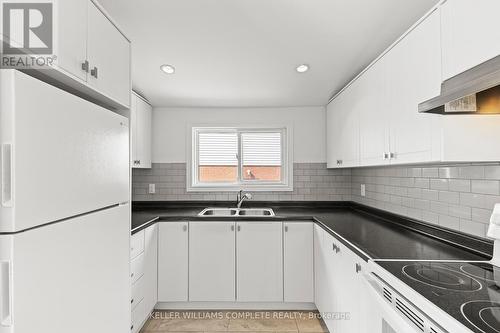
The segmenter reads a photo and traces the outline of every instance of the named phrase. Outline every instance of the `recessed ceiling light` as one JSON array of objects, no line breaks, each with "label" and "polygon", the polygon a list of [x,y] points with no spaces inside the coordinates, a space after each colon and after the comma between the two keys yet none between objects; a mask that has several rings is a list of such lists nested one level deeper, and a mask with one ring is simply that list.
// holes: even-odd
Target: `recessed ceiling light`
[{"label": "recessed ceiling light", "polygon": [[173,65],[163,64],[165,65],[161,65],[160,68],[164,73],[169,74],[174,74],[175,72],[175,67],[171,66]]},{"label": "recessed ceiling light", "polygon": [[304,73],[308,71],[309,69],[309,65],[305,64],[302,64],[296,67],[296,71],[299,73]]}]

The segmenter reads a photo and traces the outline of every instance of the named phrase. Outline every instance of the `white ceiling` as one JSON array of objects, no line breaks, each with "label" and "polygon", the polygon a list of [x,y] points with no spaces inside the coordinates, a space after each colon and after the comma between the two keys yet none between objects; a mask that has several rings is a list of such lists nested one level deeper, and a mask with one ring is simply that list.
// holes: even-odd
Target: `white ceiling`
[{"label": "white ceiling", "polygon": [[[339,90],[434,5],[438,0],[150,0],[99,0],[104,7],[132,41],[132,69],[133,87],[151,101],[154,106],[256,107],[267,106],[302,106],[325,105],[330,97]],[[160,65],[165,63],[174,65],[177,72],[173,75],[166,75],[159,70]],[[310,70],[304,74],[295,73],[295,67],[302,63],[310,64]]]}]

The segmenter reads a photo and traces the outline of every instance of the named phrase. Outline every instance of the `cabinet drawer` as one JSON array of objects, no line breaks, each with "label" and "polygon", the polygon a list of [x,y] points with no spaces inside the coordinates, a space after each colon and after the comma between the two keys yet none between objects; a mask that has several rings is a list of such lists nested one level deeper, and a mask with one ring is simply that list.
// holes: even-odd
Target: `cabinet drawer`
[{"label": "cabinet drawer", "polygon": [[138,279],[142,277],[144,273],[144,254],[140,254],[139,256],[132,260],[131,265],[131,284],[134,284]]},{"label": "cabinet drawer", "polygon": [[144,250],[144,240],[145,240],[144,236],[145,234],[144,230],[141,231],[131,236],[130,258],[133,259],[143,252]]},{"label": "cabinet drawer", "polygon": [[142,302],[144,298],[144,277],[140,277],[132,286],[132,290],[131,307],[133,311],[138,305],[138,304]]},{"label": "cabinet drawer", "polygon": [[131,319],[131,333],[136,333],[140,331],[143,322],[145,318],[145,302],[143,301],[138,304],[134,310],[132,310]]}]

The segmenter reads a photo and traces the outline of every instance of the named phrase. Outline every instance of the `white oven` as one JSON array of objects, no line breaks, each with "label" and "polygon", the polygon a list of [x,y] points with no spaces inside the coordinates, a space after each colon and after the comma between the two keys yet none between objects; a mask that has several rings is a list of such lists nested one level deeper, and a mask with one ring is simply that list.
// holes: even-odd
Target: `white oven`
[{"label": "white oven", "polygon": [[366,309],[369,313],[368,319],[366,325],[371,328],[370,331],[376,333],[448,333],[426,315],[423,313],[404,297],[373,272],[369,272],[364,275],[368,297],[368,304],[366,304]]}]

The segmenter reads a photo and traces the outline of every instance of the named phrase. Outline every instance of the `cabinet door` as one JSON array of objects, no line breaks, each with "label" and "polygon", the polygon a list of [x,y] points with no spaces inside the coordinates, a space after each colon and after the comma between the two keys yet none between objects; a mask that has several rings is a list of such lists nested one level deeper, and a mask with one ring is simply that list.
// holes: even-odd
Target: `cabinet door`
[{"label": "cabinet door", "polygon": [[494,57],[500,55],[500,21],[498,18],[500,11],[500,1],[496,0],[482,0],[478,1],[462,0],[449,0],[441,6],[441,17],[443,46],[442,50],[443,70],[443,81]]},{"label": "cabinet door", "polygon": [[158,273],[158,301],[163,302],[188,301],[188,222],[170,222],[168,223],[160,223],[159,228]]},{"label": "cabinet door", "polygon": [[340,259],[334,249],[334,245],[337,243],[333,237],[324,231],[324,238],[322,246],[322,252],[324,271],[324,284],[320,291],[323,295],[324,301],[324,310],[322,310],[324,317],[324,321],[330,332],[339,332],[338,328],[340,319],[339,316],[342,309],[339,308],[339,288],[342,288],[341,272]]},{"label": "cabinet door", "polygon": [[340,124],[340,135],[341,167],[350,167],[359,166],[359,103],[362,93],[359,87],[359,82],[356,81],[348,88],[344,92],[344,99],[340,108],[338,111],[338,120]]},{"label": "cabinet door", "polygon": [[137,144],[139,167],[142,168],[151,168],[151,155],[152,115],[152,107],[147,103],[140,98],[137,98]]},{"label": "cabinet door", "polygon": [[313,247],[313,224],[310,222],[288,222],[284,224],[284,302],[314,302]]},{"label": "cabinet door", "polygon": [[387,80],[390,85],[388,94],[390,131],[390,150],[394,155],[391,160],[391,164],[426,162],[432,161],[433,155],[433,122],[437,116],[431,114],[418,112],[418,103],[437,96],[440,92],[440,76],[441,60],[439,12],[437,10],[426,19],[394,47],[391,51],[386,54],[388,70]]},{"label": "cabinet door", "polygon": [[139,167],[138,162],[140,158],[140,145],[137,143],[141,140],[139,138],[138,117],[139,119],[138,100],[139,98],[134,94],[136,93],[131,93],[130,117],[131,139],[131,160],[132,158],[131,164],[133,168]]},{"label": "cabinet door", "polygon": [[315,224],[314,227],[314,277],[315,303],[318,310],[321,314],[326,311],[325,307],[326,301],[326,295],[325,288],[326,290],[325,261],[323,251],[323,235],[324,231],[319,225]]},{"label": "cabinet door", "polygon": [[82,68],[82,64],[87,60],[87,8],[89,0],[63,0],[57,1],[55,19],[58,23],[57,36],[54,44],[55,48],[54,53],[57,57],[57,67],[83,81],[87,81],[87,72]]},{"label": "cabinet door", "polygon": [[333,168],[340,167],[339,160],[340,162],[341,146],[340,137],[341,133],[340,129],[342,125],[339,119],[339,114],[343,98],[341,95],[328,104],[327,109],[327,140],[326,144],[327,148],[327,168]]},{"label": "cabinet door", "polygon": [[351,86],[328,105],[327,110],[327,144],[328,168],[341,167],[350,167],[359,165],[359,117],[353,89]]},{"label": "cabinet door", "polygon": [[[88,22],[87,45],[87,58],[90,64],[90,73],[88,77],[88,83],[99,92],[109,97],[126,106],[130,106],[130,43],[90,0],[88,2]],[[93,70],[98,72],[93,74]]]},{"label": "cabinet door", "polygon": [[235,301],[235,222],[190,222],[189,239],[189,301]]},{"label": "cabinet door", "polygon": [[360,124],[360,165],[364,166],[389,164],[389,134],[388,117],[386,105],[388,101],[387,97],[386,80],[386,73],[387,69],[385,56],[376,63],[359,78],[360,84],[359,104]]},{"label": "cabinet door", "polygon": [[278,222],[237,222],[237,300],[245,302],[283,302],[283,296],[282,224]]},{"label": "cabinet door", "polygon": [[145,229],[145,245],[144,252],[145,256],[144,261],[144,274],[142,278],[143,280],[144,300],[146,313],[145,314],[145,319],[154,308],[157,302],[158,292],[157,284],[158,286],[158,223]]},{"label": "cabinet door", "polygon": [[360,327],[360,323],[362,319],[361,314],[361,305],[360,294],[361,280],[359,279],[359,275],[356,271],[356,265],[359,259],[355,254],[337,240],[336,245],[340,248],[339,252],[335,252],[335,261],[337,265],[337,273],[336,278],[337,285],[336,289],[337,308],[341,315],[339,319],[337,328],[339,332],[359,332]]}]

